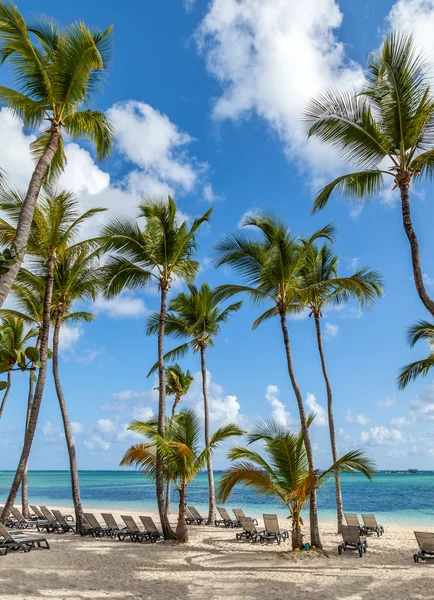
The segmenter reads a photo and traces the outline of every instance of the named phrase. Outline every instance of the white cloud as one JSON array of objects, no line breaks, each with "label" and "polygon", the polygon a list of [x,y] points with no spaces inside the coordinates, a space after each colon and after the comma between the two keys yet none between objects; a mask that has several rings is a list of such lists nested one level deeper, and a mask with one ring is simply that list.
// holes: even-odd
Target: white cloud
[{"label": "white cloud", "polygon": [[393,426],[398,427],[402,427],[409,426],[415,423],[413,419],[408,419],[404,417],[395,417],[390,420],[390,424]]},{"label": "white cloud", "polygon": [[434,285],[434,278],[430,277],[427,273],[423,273],[423,280],[426,285],[430,285],[428,286]]},{"label": "white cloud", "polygon": [[140,298],[134,296],[130,293],[125,292],[112,299],[107,299],[102,296],[98,296],[93,304],[93,308],[97,314],[106,314],[111,318],[117,319],[120,318],[138,318],[144,316],[149,312],[144,301]]},{"label": "white cloud", "polygon": [[126,401],[127,400],[131,399],[133,396],[133,391],[131,390],[125,390],[127,391],[123,391],[113,394],[113,398],[116,400]]},{"label": "white cloud", "polygon": [[45,437],[46,436],[50,436],[59,435],[61,431],[62,430],[58,427],[54,427],[50,421],[49,421],[42,427],[42,431]]},{"label": "white cloud", "polygon": [[[207,387],[209,411],[210,420],[213,429],[225,424],[232,423],[240,424],[244,417],[240,412],[240,405],[235,395],[226,394],[222,386],[214,381],[211,373],[207,370]],[[195,372],[193,382],[188,393],[184,398],[184,403],[193,407],[199,415],[203,416],[203,405],[202,382],[201,372]]]},{"label": "white cloud", "polygon": [[[261,213],[261,209],[257,208],[252,208],[243,213],[238,222],[237,225],[238,228],[245,228],[244,223],[246,219],[256,217],[260,215]],[[249,227],[251,226],[246,226]]]},{"label": "white cloud", "polygon": [[368,431],[363,431],[360,435],[360,441],[364,444],[368,446],[387,446],[391,445],[396,442],[404,442],[405,439],[401,431],[394,429],[388,429],[383,426],[377,426],[372,428]]},{"label": "white cloud", "polygon": [[99,168],[88,151],[83,149],[76,143],[68,143],[65,150],[68,158],[68,161],[65,170],[61,176],[59,183],[60,186],[78,195],[85,192],[91,195],[98,194],[106,189],[110,183],[110,175]]},{"label": "white cloud", "polygon": [[351,411],[348,411],[346,417],[346,421],[350,423],[356,423],[361,425],[365,425],[369,423],[370,419],[363,414],[362,413],[355,415],[353,415]]},{"label": "white cloud", "polygon": [[59,350],[62,352],[69,350],[76,345],[84,333],[82,326],[62,326],[60,330],[59,337]]},{"label": "white cloud", "polygon": [[87,450],[92,451],[108,451],[111,445],[110,443],[99,436],[95,435],[89,440],[84,441],[84,445]]},{"label": "white cloud", "polygon": [[0,130],[2,142],[0,146],[0,164],[6,175],[8,184],[11,187],[23,188],[27,186],[34,167],[29,148],[30,143],[36,138],[32,135],[26,135],[23,130],[21,122],[6,108],[0,109]]},{"label": "white cloud", "polygon": [[328,422],[327,415],[326,411],[323,406],[318,403],[314,394],[308,392],[305,402],[310,412],[314,412],[316,416],[314,420],[312,424],[318,427],[326,426]]},{"label": "white cloud", "polygon": [[116,426],[111,419],[99,419],[96,426],[97,429],[104,434],[112,433],[116,430]]},{"label": "white cloud", "polygon": [[330,340],[335,338],[338,334],[339,330],[339,326],[326,321],[324,325],[324,337],[326,340]]},{"label": "white cloud", "polygon": [[393,406],[396,402],[395,398],[387,397],[384,400],[380,401],[379,401],[375,404],[380,408],[389,408]]},{"label": "white cloud", "polygon": [[143,441],[143,436],[133,431],[129,430],[128,431],[129,423],[123,423],[125,424],[121,424],[121,428],[117,435],[117,441],[122,442],[126,440],[139,441]]},{"label": "white cloud", "polygon": [[425,421],[430,420],[434,420],[434,382],[433,384],[426,386],[415,398],[410,401],[410,412],[414,417]]},{"label": "white cloud", "polygon": [[280,401],[278,397],[280,393],[278,386],[270,384],[266,389],[265,397],[272,407],[271,417],[277,424],[283,427],[287,428],[291,427],[295,423],[289,411],[287,411],[285,405]]},{"label": "white cloud", "polygon": [[212,184],[208,183],[203,186],[202,192],[203,200],[206,202],[211,203],[222,200],[223,199],[220,195],[215,193]]},{"label": "white cloud", "polygon": [[72,421],[70,424],[73,435],[78,435],[83,433],[84,431],[84,425],[81,423]]}]

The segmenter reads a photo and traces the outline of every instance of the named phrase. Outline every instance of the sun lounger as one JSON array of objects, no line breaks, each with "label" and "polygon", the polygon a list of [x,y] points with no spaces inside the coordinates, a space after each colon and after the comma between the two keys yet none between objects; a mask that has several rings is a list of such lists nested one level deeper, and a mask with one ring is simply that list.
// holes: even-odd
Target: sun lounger
[{"label": "sun lounger", "polygon": [[50,549],[49,543],[45,537],[34,535],[28,535],[21,532],[19,533],[8,531],[0,522],[0,547],[9,550],[23,550],[24,552],[28,552],[37,546],[38,548],[45,549]]},{"label": "sun lounger", "polygon": [[251,540],[252,542],[256,542],[260,536],[265,534],[265,530],[258,531],[255,526],[254,520],[248,517],[241,518],[241,524],[243,531],[236,533],[236,537],[237,541],[241,541],[244,537],[247,540]]},{"label": "sun lounger", "polygon": [[52,513],[57,521],[63,528],[65,532],[67,532],[71,531],[75,532],[75,524],[71,524],[73,523],[67,521],[64,515],[58,510],[53,509]]},{"label": "sun lounger", "polygon": [[364,526],[360,524],[357,514],[351,513],[344,513],[344,516],[346,520],[348,526],[353,527],[358,527],[359,529],[360,534],[363,535],[366,533]]},{"label": "sun lounger", "polygon": [[338,554],[341,555],[343,551],[350,550],[354,550],[358,551],[360,558],[366,551],[367,547],[367,543],[365,537],[360,535],[360,531],[357,525],[348,526],[342,525],[342,533],[343,541],[338,547]]},{"label": "sun lounger", "polygon": [[376,522],[376,518],[374,514],[362,514],[362,517],[364,525],[364,529],[366,533],[371,532],[376,533],[379,538],[384,532],[384,527]]},{"label": "sun lounger", "polygon": [[220,526],[218,525],[222,524],[226,527],[238,527],[241,525],[239,521],[240,520],[233,520],[230,516],[226,509],[222,507],[217,507],[217,511],[219,512],[221,518],[215,520],[215,526]]},{"label": "sun lounger", "polygon": [[87,535],[92,535],[92,537],[102,537],[108,534],[108,528],[101,525],[93,513],[83,513],[85,521],[83,525],[82,534],[83,537]]},{"label": "sun lounger", "polygon": [[14,507],[11,510],[14,519],[10,519],[13,521],[13,526],[24,529],[37,527],[38,522],[33,519],[26,519],[19,510],[18,508]]},{"label": "sun lounger", "polygon": [[118,534],[126,530],[126,527],[119,527],[114,518],[112,514],[108,513],[100,513],[107,526],[107,535],[110,535],[113,539],[118,536]]},{"label": "sun lounger", "polygon": [[234,514],[236,519],[241,523],[243,519],[249,518],[253,521],[254,525],[258,525],[258,523],[257,519],[246,516],[243,510],[241,509],[232,509],[232,511]]},{"label": "sun lounger", "polygon": [[415,530],[414,534],[416,538],[417,542],[419,546],[419,551],[413,555],[414,561],[416,563],[423,561],[434,558],[434,533],[430,532],[416,532]]},{"label": "sun lounger", "polygon": [[33,505],[30,505],[30,507],[33,512],[39,520],[45,520],[46,518],[37,506]]},{"label": "sun lounger", "polygon": [[147,531],[142,531],[131,516],[121,515],[121,519],[125,522],[126,529],[118,535],[119,539],[124,540],[128,535],[132,541],[136,542],[140,542],[144,539],[150,539],[149,535]]},{"label": "sun lounger", "polygon": [[204,523],[206,523],[206,519],[202,517],[195,507],[193,506],[187,506],[187,508],[190,514],[191,521],[195,524],[200,525]]},{"label": "sun lounger", "polygon": [[45,521],[41,520],[37,522],[37,527],[38,531],[46,530],[49,534],[50,532],[63,533],[69,531],[70,525],[65,526],[57,520],[47,507],[41,505],[41,511],[44,516],[46,520]]},{"label": "sun lounger", "polygon": [[152,543],[154,543],[160,540],[164,539],[163,534],[159,531],[151,517],[144,516],[140,516],[140,520],[141,520],[147,533],[149,534],[149,538]]},{"label": "sun lounger", "polygon": [[289,532],[286,530],[281,531],[279,525],[278,519],[276,514],[265,514],[263,515],[265,530],[260,536],[260,543],[263,544],[269,541],[277,541],[278,545],[283,541],[284,543],[289,536]]}]

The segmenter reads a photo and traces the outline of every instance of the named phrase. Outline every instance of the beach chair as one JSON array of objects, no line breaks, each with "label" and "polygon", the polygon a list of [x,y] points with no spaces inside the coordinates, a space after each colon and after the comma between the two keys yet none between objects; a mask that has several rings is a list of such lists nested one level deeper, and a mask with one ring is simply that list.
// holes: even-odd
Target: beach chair
[{"label": "beach chair", "polygon": [[0,547],[9,550],[23,550],[24,552],[28,552],[34,548],[37,547],[41,549],[50,549],[48,541],[45,537],[34,535],[28,535],[21,532],[13,532],[6,529],[0,522]]},{"label": "beach chair", "polygon": [[243,519],[249,518],[253,521],[254,525],[258,525],[258,523],[257,519],[246,516],[243,510],[241,509],[232,509],[232,511],[234,514],[238,522],[239,521],[241,523]]},{"label": "beach chair", "polygon": [[152,543],[154,543],[160,540],[163,540],[164,538],[163,534],[159,531],[151,517],[143,516],[139,516],[140,520],[141,520],[146,531],[149,535],[149,538]]},{"label": "beach chair", "polygon": [[91,535],[93,537],[102,537],[108,533],[108,528],[102,526],[96,518],[93,513],[83,513],[84,518],[85,520],[83,532],[83,538],[87,535]]},{"label": "beach chair", "polygon": [[62,525],[58,522],[54,516],[47,507],[40,506],[41,511],[45,518],[45,520],[40,520],[37,524],[37,528],[39,532],[45,530],[49,533],[55,532],[60,533],[66,532]]},{"label": "beach chair", "polygon": [[37,506],[33,505],[30,505],[30,508],[39,520],[46,520],[46,518]]},{"label": "beach chair", "polygon": [[236,540],[241,541],[244,537],[246,540],[250,540],[255,543],[261,535],[265,534],[265,530],[258,531],[255,526],[254,520],[248,517],[241,518],[241,524],[243,531],[236,533]]},{"label": "beach chair", "polygon": [[12,519],[14,526],[18,528],[33,528],[37,526],[37,522],[34,520],[26,519],[22,514],[18,508],[14,507],[11,510],[12,516],[13,514],[14,519]]},{"label": "beach chair", "polygon": [[359,533],[363,536],[366,532],[364,526],[361,525],[357,516],[357,514],[351,513],[344,513],[344,516],[346,520],[348,526],[353,527],[358,527],[359,529]]},{"label": "beach chair", "polygon": [[215,520],[215,526],[220,526],[218,525],[222,524],[226,527],[236,527],[240,526],[240,522],[237,520],[233,520],[230,516],[226,509],[222,507],[217,507],[217,511],[219,512],[221,518]]},{"label": "beach chair", "polygon": [[114,518],[112,514],[108,513],[100,513],[107,526],[107,535],[110,535],[113,539],[119,536],[117,535],[127,529],[124,527],[119,527]]},{"label": "beach chair", "polygon": [[200,525],[204,523],[206,523],[206,519],[202,517],[195,507],[193,506],[187,506],[187,508],[193,520],[194,524]]},{"label": "beach chair", "polygon": [[360,558],[366,551],[367,547],[367,543],[365,537],[361,536],[359,527],[355,525],[349,526],[342,525],[342,533],[343,541],[338,547],[338,554],[341,555],[343,551],[350,550],[354,550],[358,551]]},{"label": "beach chair", "polygon": [[434,533],[430,532],[416,532],[415,530],[414,534],[416,538],[417,542],[419,546],[419,551],[413,555],[414,561],[416,563],[423,561],[434,558]]},{"label": "beach chair", "polygon": [[71,522],[68,522],[63,514],[58,510],[53,509],[52,511],[53,515],[58,523],[61,525],[65,532],[67,532],[71,531],[75,532],[75,524],[71,524]]},{"label": "beach chair", "polygon": [[369,532],[376,533],[379,538],[384,532],[384,527],[376,522],[376,518],[374,514],[362,514],[362,517],[364,525],[364,529],[367,534]]},{"label": "beach chair", "polygon": [[284,543],[289,536],[289,532],[286,530],[281,531],[279,525],[278,519],[276,514],[265,514],[263,515],[265,530],[260,536],[260,543],[263,544],[269,541],[277,541],[279,546],[283,540]]},{"label": "beach chair", "polygon": [[130,537],[131,541],[136,542],[140,542],[144,539],[150,539],[149,535],[147,531],[142,531],[131,516],[121,515],[121,519],[125,522],[126,529],[118,535],[119,539],[122,540],[126,537]]}]

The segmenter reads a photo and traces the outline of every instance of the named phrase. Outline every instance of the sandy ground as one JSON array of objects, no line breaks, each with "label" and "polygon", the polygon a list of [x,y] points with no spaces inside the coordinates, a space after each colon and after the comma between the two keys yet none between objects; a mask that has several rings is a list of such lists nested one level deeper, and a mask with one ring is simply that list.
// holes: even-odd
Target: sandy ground
[{"label": "sandy ground", "polygon": [[[49,534],[51,550],[34,550],[27,554],[14,552],[0,558],[0,600],[48,599],[61,600],[95,599],[222,600],[252,600],[269,598],[291,600],[365,600],[369,599],[418,600],[434,600],[434,561],[415,565],[412,556],[417,547],[411,527],[387,526],[384,537],[369,536],[368,551],[361,560],[354,551],[338,556],[337,547],[340,540],[333,523],[320,523],[325,553],[313,552],[292,553],[288,542],[279,547],[275,544],[264,545],[235,541],[236,530],[203,526],[189,526],[190,540],[185,546],[166,541],[158,544],[124,542],[108,539],[81,538],[72,534]],[[281,525],[286,528],[290,522],[282,520]],[[119,523],[119,515],[114,513]]]}]

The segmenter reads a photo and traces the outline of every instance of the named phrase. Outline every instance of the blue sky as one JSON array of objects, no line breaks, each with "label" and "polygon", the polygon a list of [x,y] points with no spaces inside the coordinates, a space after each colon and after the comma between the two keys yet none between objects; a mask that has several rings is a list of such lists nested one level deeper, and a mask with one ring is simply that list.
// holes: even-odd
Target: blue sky
[{"label": "blue sky", "polygon": [[[38,3],[23,0],[18,4],[26,17],[39,9],[65,23],[78,19],[102,27],[115,24],[114,60],[104,93],[97,100],[99,107],[108,111],[116,127],[116,150],[108,163],[97,164],[91,147],[71,141],[67,147],[69,164],[60,184],[76,192],[83,207],[104,206],[113,214],[133,215],[141,194],[174,194],[184,216],[191,218],[215,206],[210,225],[201,234],[199,256],[203,266],[198,281],[217,285],[234,279],[230,271],[214,269],[211,261],[213,245],[222,233],[235,228],[244,214],[266,208],[281,216],[293,231],[304,235],[332,221],[338,228],[334,250],[340,255],[340,272],[349,276],[357,266],[370,265],[382,272],[386,282],[386,296],[371,310],[362,312],[355,306],[328,312],[324,318],[326,355],[334,392],[336,424],[340,450],[364,446],[380,468],[431,468],[434,451],[434,382],[431,376],[399,392],[394,384],[399,367],[428,353],[423,345],[410,351],[405,340],[405,328],[417,318],[428,318],[414,291],[408,245],[402,228],[398,199],[390,190],[361,210],[335,197],[321,214],[309,216],[314,193],[331,178],[349,168],[330,151],[315,144],[306,144],[300,125],[300,114],[309,97],[329,85],[345,88],[360,85],[369,53],[380,46],[384,33],[392,27],[411,29],[434,65],[434,0],[368,0],[361,2],[326,0],[304,0],[302,4],[285,0],[241,0],[130,2],[105,1],[61,3],[50,0]],[[132,417],[146,417],[156,410],[155,382],[145,377],[156,358],[156,339],[144,337],[145,315],[159,305],[156,289],[145,293],[126,293],[111,303],[100,298],[90,309],[98,316],[94,323],[63,331],[61,375],[75,434],[80,469],[114,469],[133,438],[125,429]],[[208,357],[212,422],[214,427],[233,419],[246,428],[260,418],[273,416],[287,425],[296,424],[297,409],[286,370],[279,323],[269,322],[253,333],[250,328],[257,311],[247,304],[228,324]],[[326,467],[330,461],[324,391],[312,321],[307,318],[289,321],[296,373],[307,405],[319,413],[312,431],[319,467]],[[60,469],[68,466],[57,399],[49,379],[29,467]],[[3,109],[0,113],[0,163],[14,186],[26,186],[32,166],[27,150],[33,132],[27,131]],[[0,430],[0,469],[15,469],[23,435],[27,379],[16,373]],[[432,187],[428,184],[412,191],[413,221],[421,243],[422,263],[429,292],[434,293],[434,269],[431,259]],[[198,377],[185,404],[201,406]],[[198,356],[192,355],[182,363],[197,374]],[[217,468],[227,464],[223,452],[214,460]],[[0,81],[10,83],[6,67],[0,68]],[[97,221],[88,232],[99,230]]]}]

